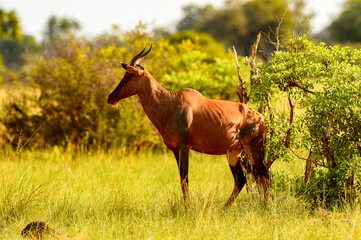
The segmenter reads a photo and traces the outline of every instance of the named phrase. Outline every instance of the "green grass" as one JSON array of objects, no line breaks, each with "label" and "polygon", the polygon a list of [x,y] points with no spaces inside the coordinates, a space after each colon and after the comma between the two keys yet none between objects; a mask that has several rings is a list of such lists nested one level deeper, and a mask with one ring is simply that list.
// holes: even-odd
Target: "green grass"
[{"label": "green grass", "polygon": [[[171,153],[156,153],[144,152],[128,155],[124,149],[116,152],[100,153],[78,153],[73,148],[65,151],[58,148],[42,152],[24,152],[19,155],[6,149],[0,153],[0,239],[22,239],[19,232],[31,221],[44,221],[56,230],[72,239],[361,239],[361,219],[359,206],[348,206],[330,211],[322,209],[311,209],[307,203],[293,196],[292,191],[278,192],[271,191],[268,209],[263,206],[262,194],[247,194],[245,188],[229,210],[223,207],[233,188],[232,178],[225,156],[211,156],[192,153],[190,164],[190,188],[191,208],[187,213],[183,205],[176,163]],[[290,166],[293,172],[302,171],[302,162]],[[286,163],[277,163],[273,168],[286,169]]]}]

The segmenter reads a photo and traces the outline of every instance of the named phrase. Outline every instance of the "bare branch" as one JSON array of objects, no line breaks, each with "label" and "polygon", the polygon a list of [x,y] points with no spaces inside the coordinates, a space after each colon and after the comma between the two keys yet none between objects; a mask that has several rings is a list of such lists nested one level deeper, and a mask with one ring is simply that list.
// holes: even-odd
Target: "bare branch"
[{"label": "bare branch", "polygon": [[[290,150],[298,159],[306,161],[309,159],[307,158],[308,159],[301,157],[297,154],[295,152],[292,148],[289,147]],[[315,163],[315,166],[320,166],[326,168],[330,168],[324,164]]]},{"label": "bare branch", "polygon": [[315,94],[315,92],[305,88],[300,85],[295,81],[291,79],[290,78],[289,87],[295,87],[299,88],[304,91],[312,94]]},{"label": "bare branch", "polygon": [[329,140],[330,136],[330,131],[332,122],[334,115],[334,113],[332,113],[330,118],[329,123],[326,134],[326,138],[328,138]]},{"label": "bare branch", "polygon": [[[294,112],[294,106],[290,97],[289,95],[288,99],[290,108],[290,122],[289,120],[290,126],[293,124]],[[290,128],[287,132],[286,136],[285,145],[286,147],[290,147],[291,131],[291,130]]]},{"label": "bare branch", "polygon": [[237,94],[241,103],[247,104],[249,99],[245,85],[245,83],[242,76],[240,72],[240,68],[239,66],[237,53],[235,48],[233,45],[234,56],[235,54],[235,59],[237,70],[239,82],[239,84],[237,84]]},{"label": "bare branch", "polygon": [[[282,16],[283,17],[279,20],[277,17],[278,23],[278,25],[275,31],[271,30],[273,29],[269,27],[269,32],[267,34],[263,32],[263,33],[266,37],[267,40],[266,41],[275,47],[276,51],[279,51],[280,47],[281,47],[280,42],[280,28],[283,22],[285,16],[288,10],[289,9],[286,9]],[[272,39],[271,34],[271,32],[273,36],[274,34],[275,39],[275,43]]]},{"label": "bare branch", "polygon": [[331,151],[329,148],[330,130],[333,117],[333,113],[332,113],[330,118],[326,134],[323,130],[322,135],[322,146],[324,151],[324,155],[329,165],[330,163],[331,165],[332,166],[330,167],[335,168],[337,165],[334,159],[333,158]]},{"label": "bare branch", "polygon": [[255,42],[251,47],[252,53],[252,60],[250,64],[251,68],[255,68],[256,66],[256,65],[255,61],[258,48],[258,45],[260,41],[261,36],[261,32],[259,32],[257,36],[257,38]]},{"label": "bare branch", "polygon": [[306,164],[304,178],[304,180],[307,184],[309,181],[309,180],[313,175],[315,170],[316,164],[315,160],[313,158],[313,153],[312,149],[310,149],[308,158],[306,160]]},{"label": "bare branch", "polygon": [[257,38],[255,42],[251,47],[252,51],[252,58],[251,62],[247,57],[245,59],[246,63],[250,65],[251,69],[250,73],[251,89],[256,83],[255,84],[255,79],[254,77],[258,75],[259,72],[257,68],[256,67],[256,56],[258,48],[258,45],[260,41],[261,36],[261,32],[259,32],[257,36]]},{"label": "bare branch", "polygon": [[306,160],[305,161],[308,159],[298,156],[300,155],[296,154],[294,150],[290,147],[289,146],[290,151],[298,158],[302,160]]}]

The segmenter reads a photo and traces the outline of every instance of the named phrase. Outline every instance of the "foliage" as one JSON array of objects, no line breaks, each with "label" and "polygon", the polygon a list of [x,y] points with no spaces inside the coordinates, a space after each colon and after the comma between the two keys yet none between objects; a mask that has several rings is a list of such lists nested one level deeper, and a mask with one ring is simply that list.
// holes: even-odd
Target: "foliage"
[{"label": "foliage", "polygon": [[[329,203],[342,196],[351,199],[355,199],[356,194],[360,189],[359,183],[361,168],[361,140],[360,136],[361,130],[361,86],[360,82],[361,74],[361,67],[360,63],[361,53],[360,49],[355,50],[348,47],[328,46],[322,43],[315,43],[308,40],[305,35],[299,38],[289,41],[287,51],[279,51],[274,53],[272,61],[260,66],[260,75],[256,80],[258,84],[252,90],[252,99],[257,102],[266,113],[270,141],[268,141],[268,159],[279,157],[283,158],[292,155],[285,143],[286,136],[291,130],[291,139],[290,143],[291,149],[305,149],[313,151],[312,160],[316,162],[317,166],[324,168],[326,178],[318,179],[322,182],[327,179],[325,189]],[[277,110],[271,106],[280,96],[289,97],[293,103],[298,105],[300,109],[294,113],[294,121],[290,122],[290,111],[286,108]],[[344,189],[348,189],[346,195]],[[271,108],[266,106],[270,104]]]},{"label": "foliage", "polygon": [[192,4],[183,7],[182,10],[183,14],[183,18],[177,23],[177,31],[181,31],[180,32],[184,31],[197,29],[199,24],[206,19],[209,15],[214,13],[215,9],[212,5],[207,5],[203,7]]},{"label": "foliage", "polygon": [[[161,140],[155,129],[145,115],[136,96],[120,102],[117,109],[105,103],[108,95],[124,75],[124,71],[119,65],[120,60],[127,62],[141,49],[150,44],[149,35],[139,26],[135,31],[128,33],[124,37],[126,47],[93,45],[88,42],[70,38],[62,41],[55,45],[54,56],[42,59],[34,68],[30,74],[33,92],[26,91],[15,99],[9,99],[5,105],[1,120],[6,130],[1,136],[15,147],[19,145],[19,135],[21,139],[21,145],[31,138],[26,147],[41,147],[73,143],[89,147],[104,147],[126,145],[136,149],[143,146],[154,147],[161,147]],[[227,99],[234,97],[235,71],[232,59],[218,59],[200,51],[202,43],[185,40],[178,43],[171,43],[169,39],[160,38],[154,45],[153,50],[142,63],[161,84],[170,89],[176,91],[186,87],[193,87],[209,97]]]},{"label": "foliage", "polygon": [[[237,81],[237,77],[234,65],[234,60],[230,57],[221,59],[213,58],[202,52],[194,51],[183,55],[182,57],[171,63],[173,71],[163,76],[161,80],[165,87],[171,90],[176,91],[186,87],[197,89],[199,91],[207,97],[218,99],[236,99],[235,89],[233,87]],[[245,63],[242,67],[243,72],[248,72]]]},{"label": "foliage", "polygon": [[96,45],[100,45],[102,47],[107,47],[113,45],[117,46],[118,47],[124,46],[124,42],[122,38],[122,33],[119,26],[115,24],[112,24],[111,30],[108,32],[106,32],[101,35],[97,36],[95,43]]},{"label": "foliage", "polygon": [[62,57],[57,55],[59,53],[58,49],[63,45],[63,41],[67,41],[67,39],[75,36],[76,31],[80,30],[81,26],[78,21],[70,18],[64,17],[57,17],[53,15],[48,20],[44,32],[44,38],[42,46],[42,50],[43,56],[48,57]]},{"label": "foliage", "polygon": [[[121,72],[114,67],[117,57],[122,56],[124,52],[120,49],[111,48],[103,49],[98,49],[91,52],[88,46],[83,46],[74,39],[71,39],[58,49],[59,58],[43,59],[34,69],[32,73],[34,88],[38,89],[39,94],[35,96],[23,95],[24,102],[18,101],[11,101],[5,108],[6,115],[4,115],[2,120],[8,131],[8,141],[12,142],[21,131],[25,138],[29,138],[34,133],[38,127],[42,126],[38,133],[36,141],[31,141],[35,144],[43,146],[64,143],[68,140],[71,142],[79,142],[81,139],[90,142],[95,141],[105,136],[98,136],[101,132],[96,134],[98,139],[94,135],[97,129],[94,123],[98,123],[104,116],[101,114],[106,104],[104,100],[110,86],[114,83],[115,79],[119,79]],[[113,115],[117,115],[115,110]]]},{"label": "foliage", "polygon": [[17,15],[15,11],[10,11],[8,12],[1,8],[0,9],[0,39],[7,38],[15,39],[19,40],[22,38],[22,34],[20,24],[20,22]]},{"label": "foliage", "polygon": [[[281,27],[284,39],[290,38],[290,28],[300,25],[298,20],[308,18],[303,13],[303,8],[302,1],[295,1],[298,3],[288,7],[288,0],[271,0],[267,1],[259,0],[246,1],[234,0],[232,1],[226,1],[224,5],[220,8],[215,8],[211,6],[200,7],[193,5],[188,6],[183,9],[183,18],[178,24],[178,30],[188,30],[192,29],[209,33],[218,41],[222,42],[228,47],[234,45],[240,50],[241,55],[250,55],[249,47],[255,40],[255,36],[261,31],[267,33],[271,29],[275,31],[281,19],[283,23]],[[266,49],[270,47],[263,42],[261,48]],[[296,28],[300,30],[301,26]]]},{"label": "foliage", "polygon": [[2,57],[2,63],[8,68],[14,69],[19,67],[25,63],[26,55],[40,52],[40,47],[33,36],[23,35],[21,30],[20,23],[19,19],[15,11],[6,12],[6,11],[0,8],[0,54]]},{"label": "foliage", "polygon": [[24,35],[22,39],[20,40],[13,39],[7,38],[0,40],[0,54],[2,55],[4,64],[7,68],[11,68],[12,69],[17,68],[21,66],[26,62],[25,59],[26,55],[34,54],[40,52],[40,47],[33,36]]},{"label": "foliage", "polygon": [[52,39],[60,37],[65,37],[71,33],[80,29],[82,27],[81,26],[78,21],[69,18],[63,17],[57,17],[53,15],[48,19],[45,31],[45,35],[46,39],[52,40]]},{"label": "foliage", "polygon": [[216,42],[214,38],[210,35],[206,33],[197,32],[195,31],[190,30],[188,31],[184,31],[175,33],[171,35],[167,38],[169,40],[170,44],[178,44],[182,42],[182,41],[189,40],[196,45],[200,47],[200,51],[206,53],[210,56],[218,58],[224,57],[226,54],[224,48],[220,43]]},{"label": "foliage", "polygon": [[1,56],[8,51],[8,49],[1,46],[1,44],[7,41],[14,42],[21,41],[23,37],[22,34],[19,20],[17,15],[15,11],[10,11],[8,12],[3,9],[0,7],[0,60],[0,83],[4,82],[3,81],[3,70],[4,72],[3,64],[7,65],[7,60],[6,53],[5,56]]},{"label": "foliage", "polygon": [[361,17],[360,19],[361,11],[361,0],[347,0],[344,4],[343,9],[341,13],[331,24],[328,28],[332,37],[336,40],[340,42],[361,42]]}]

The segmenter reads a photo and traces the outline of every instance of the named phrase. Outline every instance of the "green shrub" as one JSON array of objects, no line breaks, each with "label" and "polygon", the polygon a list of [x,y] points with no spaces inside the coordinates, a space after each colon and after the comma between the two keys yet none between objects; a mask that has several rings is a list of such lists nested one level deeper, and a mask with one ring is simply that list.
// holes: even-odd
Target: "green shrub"
[{"label": "green shrub", "polygon": [[[186,87],[193,88],[199,91],[207,97],[218,99],[236,99],[235,88],[237,81],[238,81],[234,61],[230,57],[221,59],[217,58],[213,58],[204,53],[197,51],[193,51],[171,63],[173,70],[172,72],[163,76],[161,80],[165,87],[171,90],[176,91]],[[241,71],[246,73],[248,72],[246,66],[242,65],[243,69]]]},{"label": "green shrub", "polygon": [[202,32],[193,31],[189,30],[191,31],[184,31],[175,33],[171,35],[167,38],[171,44],[179,44],[184,41],[188,40],[197,45],[200,51],[209,55],[217,58],[224,57],[226,56],[225,47],[221,44],[216,41],[212,36],[206,33]]},{"label": "green shrub", "polygon": [[[150,44],[145,35],[137,32],[132,35],[128,36],[127,47],[119,48],[114,46],[98,47],[86,42],[73,38],[57,43],[55,57],[43,58],[34,68],[30,75],[36,94],[29,95],[25,92],[15,99],[10,99],[9,103],[5,105],[1,121],[4,125],[6,130],[1,136],[16,147],[19,143],[19,135],[23,139],[21,145],[31,138],[26,146],[40,147],[57,145],[78,144],[85,146],[102,147],[117,146],[121,145],[136,148],[145,146],[154,148],[162,146],[161,140],[155,129],[145,115],[136,96],[130,98],[120,102],[116,108],[105,103],[109,94],[123,77],[125,71],[120,66],[120,61],[127,62],[143,47]],[[154,45],[152,52],[142,63],[159,82],[169,89],[176,91],[186,87],[192,87],[209,97],[227,99],[235,98],[236,71],[231,57],[222,59],[212,57],[195,49],[199,49],[199,45],[188,40],[183,41],[178,44],[171,44],[167,39],[159,39]]]},{"label": "green shrub", "polygon": [[[289,149],[305,149],[313,152],[312,159],[318,167],[312,181],[322,183],[322,192],[320,189],[321,185],[316,184],[313,191],[309,191],[313,198],[324,199],[316,194],[327,194],[326,203],[333,203],[339,198],[355,200],[360,190],[359,182],[361,169],[361,69],[360,61],[361,50],[337,46],[327,46],[323,43],[315,43],[308,40],[306,35],[288,42],[288,48],[284,51],[275,52],[272,59],[269,63],[259,66],[260,74],[256,80],[257,84],[252,90],[252,100],[258,103],[265,112],[266,122],[268,122],[268,141],[267,151],[268,161],[276,158],[291,159],[294,152]],[[298,107],[294,113],[294,120],[290,122],[290,108],[277,109],[271,106],[276,102],[288,97]],[[290,147],[286,146],[286,137],[290,130]]]},{"label": "green shrub", "polygon": [[[70,39],[57,47],[59,58],[42,59],[34,68],[31,74],[33,85],[39,92],[35,97],[24,93],[22,97],[23,101],[12,100],[5,108],[6,112],[1,118],[7,130],[7,140],[11,142],[21,133],[25,139],[30,138],[37,128],[41,126],[35,138],[30,141],[28,145],[46,146],[58,144],[65,144],[69,142],[91,144],[100,142],[107,137],[97,131],[99,123],[103,121],[103,113],[105,108],[110,108],[106,104],[106,98],[110,89],[117,80],[121,78],[122,71],[116,67],[118,59],[125,57],[125,49],[119,49],[112,47],[101,49],[93,49],[74,39]],[[113,108],[113,115],[117,115],[117,111]]]}]

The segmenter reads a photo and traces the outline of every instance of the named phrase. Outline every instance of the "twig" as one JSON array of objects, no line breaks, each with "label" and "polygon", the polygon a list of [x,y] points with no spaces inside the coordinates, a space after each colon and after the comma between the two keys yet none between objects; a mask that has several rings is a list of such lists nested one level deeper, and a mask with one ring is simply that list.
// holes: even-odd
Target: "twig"
[{"label": "twig", "polygon": [[313,154],[312,148],[311,150],[310,148],[308,159],[307,157],[305,169],[304,180],[307,184],[308,183],[310,178],[313,176],[315,169],[316,165],[316,161],[314,161],[312,156]]},{"label": "twig", "polygon": [[[289,95],[288,99],[290,107],[290,122],[289,120],[290,127],[293,123],[294,113],[294,106],[290,97]],[[285,143],[286,148],[290,146],[291,128],[287,131]]]},{"label": "twig", "polygon": [[245,83],[242,76],[240,72],[240,69],[238,61],[237,53],[235,48],[233,45],[233,50],[234,52],[236,65],[237,69],[238,77],[240,83],[238,84],[237,85],[237,94],[241,103],[247,104],[249,99],[247,95],[247,92],[245,87]]},{"label": "twig", "polygon": [[[289,147],[290,151],[298,158],[301,160],[307,161],[307,159],[302,157],[301,157],[293,151],[291,147]],[[316,163],[316,166],[320,166],[325,168],[329,168],[329,167],[323,164],[320,164]]]},{"label": "twig", "polygon": [[291,147],[288,147],[293,154],[298,158],[302,160],[308,161],[307,160],[307,159],[299,156],[299,155],[295,153]]},{"label": "twig", "polygon": [[291,79],[288,80],[290,80],[289,85],[289,87],[296,87],[301,89],[302,90],[312,94],[315,94],[315,92],[305,88],[301,86],[295,81]]},{"label": "twig", "polygon": [[[271,27],[269,27],[269,31],[268,34],[267,34],[263,32],[267,39],[266,41],[272,45],[276,48],[276,51],[279,51],[280,47],[280,31],[281,23],[282,25],[286,12],[287,14],[288,9],[286,9],[282,16],[281,20],[280,21],[277,17],[278,23],[278,27],[277,25],[276,31],[273,31]],[[275,41],[277,42],[272,41],[270,34],[270,32],[275,36]]]},{"label": "twig", "polygon": [[14,159],[14,160],[17,159],[17,158],[20,154],[25,146],[32,138],[50,119],[47,119],[49,120],[44,121],[33,133],[27,140],[20,148],[17,152],[17,154]]},{"label": "twig", "polygon": [[330,131],[332,122],[334,115],[334,113],[332,113],[330,118],[327,130],[326,134],[326,138],[330,139],[328,138],[330,138]]},{"label": "twig", "polygon": [[259,75],[257,74],[259,73],[257,68],[256,67],[256,57],[259,41],[260,43],[261,33],[260,31],[257,36],[257,38],[255,42],[251,47],[252,53],[252,58],[251,62],[247,57],[245,59],[246,63],[250,65],[251,68],[250,75],[251,89],[252,87],[252,86],[256,85],[255,80],[255,76]]},{"label": "twig", "polygon": [[335,168],[337,165],[332,156],[331,151],[329,148],[329,144],[330,132],[333,116],[334,114],[332,113],[330,118],[326,134],[323,130],[322,135],[322,144],[324,151],[324,155],[327,160],[328,163],[331,163],[332,168]]},{"label": "twig", "polygon": [[256,65],[255,61],[258,48],[258,45],[260,41],[261,36],[261,32],[259,32],[257,36],[257,38],[255,42],[251,47],[252,53],[252,58],[251,62],[247,57],[245,59],[247,64],[249,64],[252,69],[256,67]]}]

